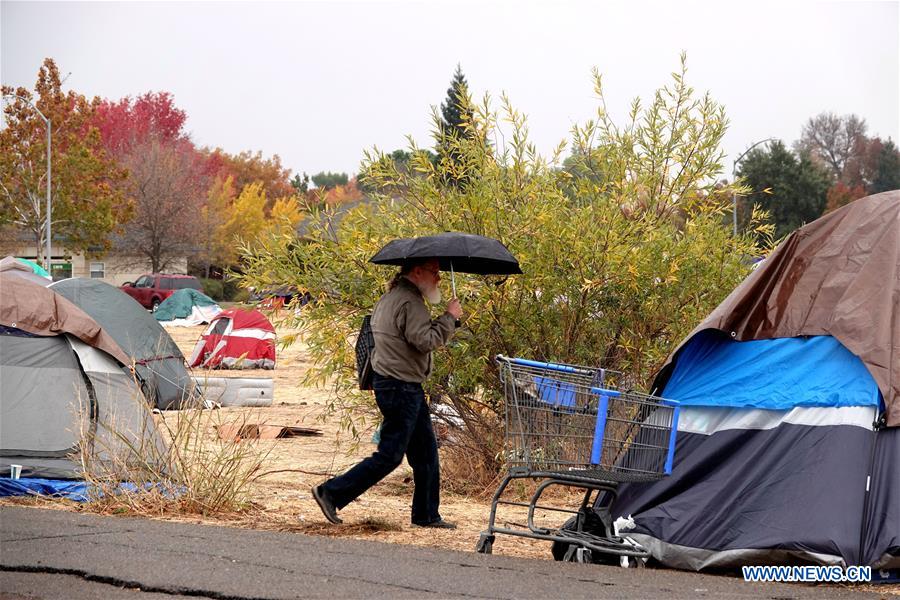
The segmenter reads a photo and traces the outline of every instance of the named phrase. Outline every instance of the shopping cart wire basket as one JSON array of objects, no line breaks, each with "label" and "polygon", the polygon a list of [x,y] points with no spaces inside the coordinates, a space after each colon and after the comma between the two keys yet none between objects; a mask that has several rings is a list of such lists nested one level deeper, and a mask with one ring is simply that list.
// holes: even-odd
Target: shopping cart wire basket
[{"label": "shopping cart wire basket", "polygon": [[[497,360],[504,399],[505,434],[504,455],[507,472],[493,498],[488,529],[482,533],[477,546],[478,552],[491,553],[496,533],[549,540],[566,549],[566,559],[589,560],[591,551],[646,558],[647,551],[631,541],[615,536],[609,511],[620,482],[652,481],[672,472],[679,407],[677,402],[625,389],[620,374],[600,368],[543,362],[498,356]],[[578,510],[539,505],[543,492],[553,485],[576,488],[585,492]],[[501,499],[511,480],[522,478],[542,479],[528,504]],[[501,504],[528,507],[528,524],[513,528],[496,526],[497,507]],[[537,509],[574,514],[576,518],[563,528],[540,527],[535,524],[534,516]],[[589,532],[583,529],[587,521],[603,524]]]}]

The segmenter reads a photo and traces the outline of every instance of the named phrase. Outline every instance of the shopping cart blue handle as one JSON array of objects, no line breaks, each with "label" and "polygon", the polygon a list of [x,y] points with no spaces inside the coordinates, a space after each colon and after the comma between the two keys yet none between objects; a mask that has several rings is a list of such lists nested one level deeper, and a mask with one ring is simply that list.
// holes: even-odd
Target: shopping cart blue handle
[{"label": "shopping cart blue handle", "polygon": [[571,373],[584,373],[586,370],[567,365],[552,363],[541,362],[518,358],[511,358],[501,355],[497,355],[496,360],[501,361],[507,361],[518,365],[552,370],[560,372]]},{"label": "shopping cart blue handle", "polygon": [[621,395],[621,392],[616,390],[601,388],[592,387],[591,392],[599,396],[605,396],[609,398],[617,397]]}]

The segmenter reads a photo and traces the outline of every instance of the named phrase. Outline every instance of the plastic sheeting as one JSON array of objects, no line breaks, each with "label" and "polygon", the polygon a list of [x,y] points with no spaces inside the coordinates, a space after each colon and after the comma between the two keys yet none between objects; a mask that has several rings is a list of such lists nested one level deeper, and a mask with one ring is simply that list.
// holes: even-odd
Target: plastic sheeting
[{"label": "plastic sheeting", "polygon": [[[92,491],[91,487],[87,482],[59,479],[29,478],[12,479],[5,477],[0,477],[0,497],[11,496],[41,496],[71,500],[77,502],[87,502]],[[155,488],[160,490],[165,497],[170,498],[176,497],[185,492],[183,487],[164,484],[156,484],[148,483],[140,488],[132,482],[120,482],[118,488],[119,492],[135,492],[141,489],[149,491]],[[99,491],[95,495],[103,495]]]},{"label": "plastic sheeting", "polygon": [[36,495],[59,498],[63,498],[79,502],[87,502],[88,483],[81,481],[35,478],[14,479],[6,478],[0,478],[0,496],[31,496]]},{"label": "plastic sheeting", "polygon": [[[852,354],[837,340],[831,336],[773,339],[738,342],[713,329],[697,334],[682,350],[665,390],[665,397],[679,401],[683,405],[706,406],[720,406],[785,410],[800,406],[815,407],[880,406],[880,392],[875,382],[860,359]],[[815,373],[810,371],[810,365],[815,365]]]}]

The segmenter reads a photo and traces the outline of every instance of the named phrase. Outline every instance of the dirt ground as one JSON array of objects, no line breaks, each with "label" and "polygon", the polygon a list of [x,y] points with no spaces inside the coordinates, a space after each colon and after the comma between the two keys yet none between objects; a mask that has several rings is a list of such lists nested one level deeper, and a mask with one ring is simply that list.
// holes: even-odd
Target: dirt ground
[{"label": "dirt ground", "polygon": [[[296,531],[325,535],[472,551],[489,518],[489,500],[467,497],[442,490],[441,512],[443,517],[458,524],[457,530],[423,530],[408,523],[412,491],[411,470],[406,462],[386,479],[340,512],[343,525],[332,525],[325,520],[310,493],[310,488],[333,474],[339,474],[375,450],[375,444],[371,443],[373,430],[364,431],[358,448],[348,455],[347,448],[352,445],[349,434],[340,432],[337,417],[321,419],[329,389],[304,387],[300,383],[310,364],[301,340],[285,349],[278,347],[276,368],[272,370],[209,371],[209,376],[273,378],[274,382],[273,406],[257,408],[226,407],[220,409],[223,421],[263,423],[273,425],[310,427],[320,429],[324,435],[259,441],[260,448],[267,454],[262,471],[276,471],[254,483],[252,498],[262,509],[250,518],[229,523],[233,525]],[[493,549],[495,554],[551,559],[548,543],[499,535]],[[185,355],[189,356],[205,326],[168,328],[170,334]],[[509,521],[524,522],[525,513],[511,506],[503,514]],[[292,332],[280,328],[279,336]]]}]

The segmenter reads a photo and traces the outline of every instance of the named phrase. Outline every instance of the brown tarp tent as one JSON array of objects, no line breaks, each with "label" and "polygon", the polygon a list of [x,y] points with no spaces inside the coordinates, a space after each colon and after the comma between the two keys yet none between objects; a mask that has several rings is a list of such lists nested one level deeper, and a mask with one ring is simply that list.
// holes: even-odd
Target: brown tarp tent
[{"label": "brown tarp tent", "polygon": [[900,426],[900,189],[859,199],[795,231],[701,323],[685,338],[660,371],[654,386],[658,390],[668,377],[676,354],[698,332],[708,329],[718,329],[740,341],[822,335],[831,335],[862,360],[884,397],[888,427]]},{"label": "brown tarp tent", "polygon": [[46,336],[67,333],[73,335],[87,344],[105,352],[126,366],[130,366],[133,361],[122,349],[94,320],[75,304],[48,288],[18,276],[12,270],[0,270],[0,325],[18,328],[33,334]]}]

